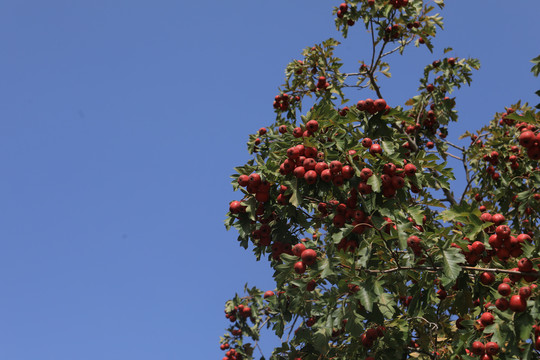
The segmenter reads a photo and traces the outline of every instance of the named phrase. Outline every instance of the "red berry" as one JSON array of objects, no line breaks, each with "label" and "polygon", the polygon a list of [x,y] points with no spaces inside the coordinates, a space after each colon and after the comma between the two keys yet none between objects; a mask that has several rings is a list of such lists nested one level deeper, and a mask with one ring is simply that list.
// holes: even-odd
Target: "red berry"
[{"label": "red berry", "polygon": [[373,155],[377,154],[381,154],[382,153],[382,149],[380,145],[378,144],[372,144],[369,151]]},{"label": "red berry", "polygon": [[294,264],[294,271],[299,274],[301,274],[305,273],[306,269],[306,264],[304,262],[300,261],[299,261]]},{"label": "red berry", "polygon": [[494,321],[494,316],[490,312],[486,312],[482,314],[480,318],[481,323],[485,326],[487,326],[493,323]]},{"label": "red berry", "polygon": [[527,307],[526,300],[520,297],[522,296],[518,295],[513,295],[510,300],[509,305],[510,309],[515,312],[523,312],[525,311]]},{"label": "red berry", "polygon": [[493,273],[489,272],[483,272],[480,277],[480,279],[481,283],[485,285],[489,285],[493,284],[495,280],[495,276]]},{"label": "red berry", "polygon": [[301,256],[302,262],[309,266],[315,263],[317,255],[316,251],[311,249],[305,249],[301,254]]},{"label": "red berry", "polygon": [[504,282],[498,285],[498,293],[503,296],[507,296],[511,294],[511,287],[508,283],[504,283]]},{"label": "red berry", "polygon": [[474,341],[471,346],[471,352],[476,355],[480,355],[484,353],[485,349],[485,347],[483,343],[479,341]]}]

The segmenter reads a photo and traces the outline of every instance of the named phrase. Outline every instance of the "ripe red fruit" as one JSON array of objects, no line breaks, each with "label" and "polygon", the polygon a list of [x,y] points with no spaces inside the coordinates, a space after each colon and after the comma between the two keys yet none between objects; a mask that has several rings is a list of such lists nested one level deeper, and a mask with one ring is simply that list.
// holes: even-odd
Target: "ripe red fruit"
[{"label": "ripe red fruit", "polygon": [[303,166],[299,166],[294,169],[293,173],[296,178],[303,178],[306,172],[305,173],[305,168]]},{"label": "ripe red fruit", "polygon": [[480,318],[481,323],[485,326],[487,326],[493,323],[494,321],[494,316],[490,312],[486,312],[482,314]]},{"label": "ripe red fruit", "polygon": [[324,162],[317,162],[314,169],[315,170],[317,174],[321,175],[322,172],[326,169],[328,169],[328,164]]},{"label": "ripe red fruit", "polygon": [[426,144],[426,146],[429,150],[430,149],[434,148],[434,143],[432,141],[428,141]]},{"label": "ripe red fruit", "polygon": [[404,170],[406,175],[410,177],[414,176],[417,170],[416,166],[410,163],[409,163],[405,165]]},{"label": "ripe red fruit", "polygon": [[266,134],[267,130],[266,128],[260,128],[258,132],[259,132],[259,136],[260,134],[261,136]]},{"label": "ripe red fruit", "polygon": [[430,92],[434,91],[434,87],[435,88],[433,84],[429,84],[426,86],[426,90],[429,92]]},{"label": "ripe red fruit", "polygon": [[260,185],[262,180],[260,175],[256,173],[252,173],[254,174],[249,175],[248,184],[255,188],[259,186]]},{"label": "ripe red fruit", "polygon": [[317,255],[316,251],[312,249],[305,249],[301,254],[301,258],[304,263],[309,266],[315,263]]},{"label": "ripe red fruit", "polygon": [[525,300],[529,298],[531,294],[531,288],[528,286],[524,286],[519,289],[519,296],[523,299]]},{"label": "ripe red fruit", "polygon": [[495,225],[499,225],[501,223],[505,221],[505,219],[504,215],[500,214],[494,214],[491,221],[495,223]]},{"label": "ripe red fruit", "polygon": [[534,133],[531,131],[527,131],[529,130],[522,132],[519,137],[519,142],[521,146],[528,148],[533,145],[534,142],[536,138]]},{"label": "ripe red fruit", "polygon": [[321,180],[328,183],[332,181],[332,174],[330,169],[326,169],[322,171],[320,175],[321,175]]},{"label": "ripe red fruit", "polygon": [[246,210],[245,206],[242,206],[242,204],[240,201],[236,201],[236,199],[234,202],[233,200],[229,206],[229,211],[234,214],[238,214]]},{"label": "ripe red fruit", "polygon": [[438,290],[437,291],[437,296],[440,300],[444,300],[447,296],[447,292],[445,290],[441,289],[440,289]]},{"label": "ripe red fruit", "polygon": [[315,120],[311,120],[306,123],[306,129],[311,133],[313,133],[317,131],[319,126],[318,122]]},{"label": "ripe red fruit", "polygon": [[480,217],[480,219],[484,222],[492,222],[492,215],[488,213],[482,213]]},{"label": "ripe red fruit", "polygon": [[485,249],[485,247],[483,243],[479,241],[475,241],[471,246],[471,251],[478,255],[479,255],[483,253]]},{"label": "ripe red fruit", "polygon": [[372,145],[372,140],[369,138],[364,138],[362,141],[362,146],[366,148],[370,148]]},{"label": "ripe red fruit", "polygon": [[418,236],[412,235],[407,240],[407,245],[412,248],[420,246],[421,240]]},{"label": "ripe red fruit", "polygon": [[344,178],[347,179],[351,179],[354,175],[354,168],[349,165],[344,165],[346,166],[343,166],[341,171]]},{"label": "ripe red fruit", "polygon": [[500,311],[506,311],[509,307],[509,301],[505,298],[500,298],[496,300],[495,305]]},{"label": "ripe red fruit", "polygon": [[509,238],[511,233],[511,228],[506,225],[499,225],[495,230],[495,232],[500,239],[504,240]]},{"label": "ripe red fruit", "polygon": [[385,110],[385,109],[387,105],[386,101],[383,99],[378,99],[374,101],[374,106],[376,110],[377,111],[379,112]]},{"label": "ripe red fruit", "polygon": [[329,169],[330,167],[331,172],[335,174],[340,172],[342,169],[342,164],[340,161],[334,160],[335,161],[331,161],[330,164]]},{"label": "ripe red fruit", "polygon": [[509,305],[510,309],[515,312],[523,312],[525,311],[527,307],[526,300],[522,299],[520,295],[513,295],[510,300]]},{"label": "ripe red fruit", "polygon": [[382,153],[382,149],[380,145],[378,144],[372,144],[369,151],[373,155],[377,154],[381,154]]},{"label": "ripe red fruit", "polygon": [[532,242],[530,241],[532,241],[531,237],[527,234],[519,234],[516,239],[518,243]]},{"label": "ripe red fruit", "polygon": [[518,267],[519,271],[524,272],[529,272],[533,270],[533,264],[531,260],[527,258],[523,258],[518,261]]},{"label": "ripe red fruit", "polygon": [[305,171],[304,178],[308,184],[315,184],[317,180],[317,174],[315,170],[310,170],[306,172]]},{"label": "ripe red fruit", "polygon": [[238,181],[239,185],[244,187],[248,185],[249,181],[249,176],[244,174],[238,177]]},{"label": "ripe red fruit", "polygon": [[294,255],[300,257],[302,253],[302,252],[306,250],[306,246],[302,243],[298,243],[292,247],[292,251]]},{"label": "ripe red fruit", "polygon": [[273,291],[269,290],[265,292],[263,296],[264,299],[271,297],[275,295]]},{"label": "ripe red fruit", "polygon": [[287,132],[287,127],[286,125],[283,125],[279,126],[279,131],[282,135],[283,134]]},{"label": "ripe red fruit", "polygon": [[498,293],[503,296],[507,296],[511,294],[511,287],[508,283],[504,283],[504,282],[498,285]]},{"label": "ripe red fruit", "polygon": [[480,276],[480,282],[485,285],[489,285],[493,284],[495,280],[495,276],[493,273],[489,272],[483,272]]},{"label": "ripe red fruit", "polygon": [[476,355],[480,355],[484,353],[485,349],[485,347],[483,343],[479,341],[474,341],[471,346],[471,352]]},{"label": "ripe red fruit", "polygon": [[301,274],[305,273],[306,269],[306,264],[304,262],[300,261],[299,261],[294,264],[294,271],[299,274]]}]

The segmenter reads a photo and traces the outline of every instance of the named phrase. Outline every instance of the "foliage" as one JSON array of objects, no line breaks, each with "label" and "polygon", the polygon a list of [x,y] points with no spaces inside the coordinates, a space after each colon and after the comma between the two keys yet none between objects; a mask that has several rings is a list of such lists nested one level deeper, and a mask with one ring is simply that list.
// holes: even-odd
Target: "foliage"
[{"label": "foliage", "polygon": [[[246,287],[246,296],[237,295],[226,304],[225,313],[231,324],[221,343],[226,359],[253,359],[261,328],[267,326],[283,339],[271,359],[474,359],[534,359],[540,349],[540,295],[537,286],[540,260],[537,224],[540,210],[540,136],[537,132],[540,114],[526,104],[513,104],[479,131],[462,135],[472,141],[465,149],[446,140],[448,123],[459,120],[451,92],[471,82],[472,71],[479,68],[479,60],[448,57],[426,65],[418,90],[403,106],[388,106],[378,86],[379,73],[390,77],[389,66],[383,59],[412,45],[433,48],[431,40],[443,25],[441,16],[434,11],[445,6],[443,1],[364,0],[347,2],[334,9],[337,28],[345,38],[353,25],[362,22],[371,36],[372,55],[354,72],[342,72],[343,65],[333,52],[340,43],[332,38],[302,51],[302,59],[292,61],[286,68],[286,80],[274,102],[276,122],[249,137],[248,149],[254,158],[236,169],[232,182],[234,189],[242,192],[242,199],[231,202],[225,226],[236,229],[241,247],[251,248],[258,260],[267,260],[274,270],[276,289],[266,292]],[[463,162],[466,179],[466,190],[458,197],[449,186],[454,174],[445,161],[451,156]],[[355,106],[346,98],[347,88],[371,88],[379,99],[361,99]],[[304,97],[311,97],[314,105],[302,115]],[[538,74],[538,57],[532,72]]]}]

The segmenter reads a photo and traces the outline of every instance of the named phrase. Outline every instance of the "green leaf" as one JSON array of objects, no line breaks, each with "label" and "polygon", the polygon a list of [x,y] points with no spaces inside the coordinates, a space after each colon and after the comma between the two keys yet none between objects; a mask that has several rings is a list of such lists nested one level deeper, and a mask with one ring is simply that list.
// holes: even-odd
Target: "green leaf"
[{"label": "green leaf", "polygon": [[300,205],[301,199],[300,195],[298,191],[297,179],[294,179],[291,183],[292,194],[289,201],[293,206],[297,207]]},{"label": "green leaf", "polygon": [[531,124],[536,124],[537,120],[536,120],[534,112],[530,111],[528,111],[523,114],[524,115],[520,115],[514,112],[506,116],[506,118],[514,120]]},{"label": "green leaf", "polygon": [[459,275],[462,269],[459,264],[465,262],[464,255],[460,251],[462,250],[452,247],[443,250],[439,253],[442,257],[443,267],[443,272],[446,277],[450,280],[454,281]]},{"label": "green leaf", "polygon": [[540,72],[540,55],[531,60],[531,62],[535,64],[530,71],[533,72],[534,76],[538,76]]},{"label": "green leaf", "polygon": [[331,329],[325,328],[320,328],[320,329],[316,331],[313,335],[313,342],[314,346],[319,352],[324,353],[326,352],[329,346],[328,341],[329,343],[329,334],[326,333]]},{"label": "green leaf", "polygon": [[397,226],[398,233],[399,245],[400,249],[405,249],[407,248],[407,244],[408,232],[412,229],[413,225],[412,223],[408,222],[404,223],[398,223]]},{"label": "green leaf", "polygon": [[361,301],[361,303],[368,312],[371,312],[373,309],[373,304],[370,297],[369,293],[366,289],[365,287],[360,287],[359,294]]},{"label": "green leaf", "polygon": [[440,214],[439,218],[446,222],[458,221],[469,222],[469,215],[473,210],[470,205],[466,204],[462,205],[456,205],[451,207],[444,211]]},{"label": "green leaf", "polygon": [[382,293],[379,298],[379,309],[385,317],[386,318],[391,318],[394,316],[396,303],[394,299],[394,296],[388,293]]},{"label": "green leaf", "polygon": [[373,175],[368,179],[367,184],[371,186],[373,191],[376,192],[380,192],[381,185],[381,181],[379,177],[377,175]]},{"label": "green leaf", "polygon": [[516,313],[514,320],[515,329],[515,333],[521,338],[519,339],[525,340],[529,338],[530,336],[532,325],[534,324],[534,320],[530,313],[525,312],[523,313]]},{"label": "green leaf", "polygon": [[408,210],[411,216],[416,223],[416,224],[420,225],[423,223],[424,209],[423,209],[419,206],[415,206],[408,209]]},{"label": "green leaf", "polygon": [[391,156],[395,151],[395,145],[393,142],[387,141],[382,141],[381,144],[381,146],[384,152],[387,156]]}]

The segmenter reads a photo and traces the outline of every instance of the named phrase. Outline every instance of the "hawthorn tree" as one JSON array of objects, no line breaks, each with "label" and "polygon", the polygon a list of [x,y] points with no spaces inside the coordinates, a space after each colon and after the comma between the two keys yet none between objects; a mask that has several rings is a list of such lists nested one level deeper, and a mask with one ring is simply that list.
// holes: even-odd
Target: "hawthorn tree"
[{"label": "hawthorn tree", "polygon": [[[343,72],[341,60],[333,55],[340,42],[330,39],[303,50],[301,58],[287,65],[286,79],[274,101],[275,122],[250,136],[248,148],[253,158],[235,169],[232,186],[243,194],[230,204],[225,227],[237,229],[239,244],[273,267],[276,289],[264,291],[250,287],[226,303],[225,312],[230,325],[220,344],[226,360],[254,359],[261,328],[271,328],[283,341],[273,352],[270,359],[537,359],[540,353],[540,292],[537,287],[540,265],[538,219],[540,208],[540,114],[533,108],[521,103],[509,105],[482,129],[462,136],[471,140],[467,148],[447,142],[448,123],[459,120],[451,93],[471,81],[472,70],[480,68],[477,59],[447,57],[427,63],[416,94],[401,106],[385,99],[378,84],[378,75],[390,75],[386,57],[402,54],[407,46],[424,46],[432,51],[432,40],[443,19],[435,10],[444,6],[443,0],[362,0],[343,3],[334,9],[336,26],[345,39],[351,27],[364,27],[371,35],[371,54],[353,72]],[[450,189],[453,171],[446,163],[449,156],[462,161],[467,182],[461,195]],[[372,89],[378,99],[363,98],[347,99],[350,89]],[[538,75],[540,58],[534,59],[533,75]],[[302,104],[310,103],[310,109],[303,112]]]}]

